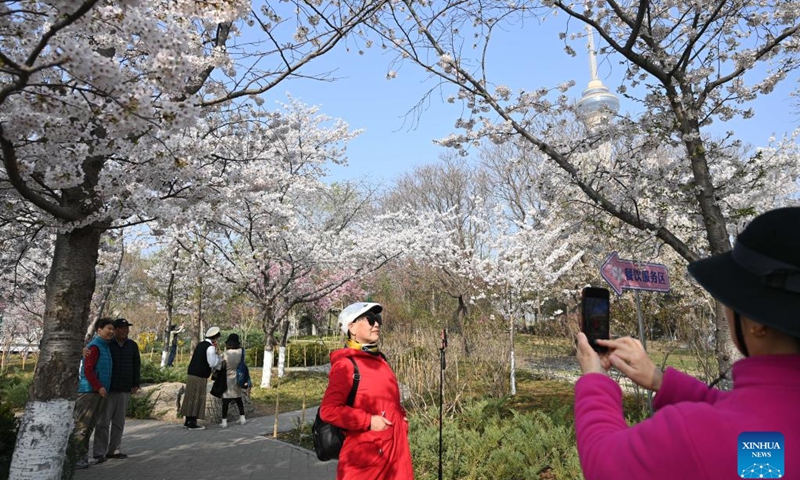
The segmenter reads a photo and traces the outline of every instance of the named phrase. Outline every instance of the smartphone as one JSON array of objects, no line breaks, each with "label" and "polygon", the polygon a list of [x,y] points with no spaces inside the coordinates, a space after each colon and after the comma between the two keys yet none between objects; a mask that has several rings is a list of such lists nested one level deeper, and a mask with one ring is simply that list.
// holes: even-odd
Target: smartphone
[{"label": "smartphone", "polygon": [[610,301],[609,289],[592,287],[587,287],[582,290],[581,301],[581,329],[586,335],[592,348],[598,352],[606,352],[607,348],[597,344],[596,339],[609,339]]}]

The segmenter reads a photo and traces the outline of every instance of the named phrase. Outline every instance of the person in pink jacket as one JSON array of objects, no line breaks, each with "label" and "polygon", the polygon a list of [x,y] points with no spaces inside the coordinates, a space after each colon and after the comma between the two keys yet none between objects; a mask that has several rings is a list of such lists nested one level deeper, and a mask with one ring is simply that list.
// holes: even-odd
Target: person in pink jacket
[{"label": "person in pink jacket", "polygon": [[[727,392],[711,388],[694,378],[669,367],[663,373],[648,357],[639,341],[631,338],[597,341],[610,349],[607,354],[598,355],[589,345],[584,334],[578,333],[577,357],[583,374],[575,386],[575,422],[577,446],[585,479],[704,479],[769,478],[800,479],[800,207],[771,210],[755,218],[739,236],[732,251],[691,263],[688,271],[711,295],[723,304],[733,340],[744,358],[735,362],[732,369],[733,389]],[[612,365],[638,385],[657,392],[653,404],[655,415],[629,428],[623,415],[621,389],[606,373]]]},{"label": "person in pink jacket", "polygon": [[[360,302],[347,307],[339,314],[339,323],[343,333],[347,335],[346,347],[331,353],[331,368],[328,385],[319,409],[321,419],[345,430],[346,434],[339,456],[336,480],[410,480],[414,479],[408,435],[408,423],[405,410],[400,403],[400,394],[398,382],[384,355],[378,349],[382,320],[380,303]],[[360,380],[352,407],[346,404],[352,386],[355,368],[350,359],[354,360],[358,366]]]}]

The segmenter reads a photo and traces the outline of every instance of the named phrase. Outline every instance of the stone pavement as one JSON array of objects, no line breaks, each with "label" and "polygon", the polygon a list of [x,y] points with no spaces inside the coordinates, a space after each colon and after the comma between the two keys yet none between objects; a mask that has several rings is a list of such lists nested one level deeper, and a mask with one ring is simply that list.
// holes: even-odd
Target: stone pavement
[{"label": "stone pavement", "polygon": [[[130,456],[125,460],[112,459],[84,470],[76,470],[74,480],[198,480],[227,478],[241,480],[333,480],[336,476],[337,461],[319,462],[313,452],[272,439],[274,416],[250,418],[244,426],[234,422],[224,429],[216,425],[209,425],[201,421],[208,428],[198,431],[183,429],[182,424],[167,423],[153,420],[127,420],[122,442],[122,451]],[[279,415],[279,431],[291,430],[302,415],[299,411]],[[307,422],[313,421],[317,407],[305,410],[305,418]]]}]

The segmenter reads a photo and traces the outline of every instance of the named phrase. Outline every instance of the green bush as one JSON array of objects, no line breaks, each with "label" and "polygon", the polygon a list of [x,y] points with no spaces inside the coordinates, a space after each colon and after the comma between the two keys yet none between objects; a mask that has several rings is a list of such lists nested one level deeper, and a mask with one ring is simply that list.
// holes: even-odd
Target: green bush
[{"label": "green bush", "polygon": [[0,389],[0,397],[7,406],[12,409],[23,409],[29,397],[29,391],[33,381],[32,375],[7,375],[3,377],[3,385]]},{"label": "green bush", "polygon": [[127,417],[139,419],[148,419],[153,417],[154,402],[151,399],[153,391],[152,391],[145,396],[131,395],[126,413]]},{"label": "green bush", "polygon": [[4,402],[0,402],[0,478],[8,478],[11,460],[16,440],[19,423],[9,405]]},{"label": "green bush", "polygon": [[[291,342],[287,348],[288,352],[287,367],[296,367],[322,365],[330,362],[330,350],[328,346],[320,342]],[[276,361],[275,366],[278,366]]]},{"label": "green bush", "polygon": [[[479,480],[524,480],[541,478],[566,479],[582,478],[573,429],[566,425],[556,425],[550,417],[542,412],[519,413],[506,407],[504,402],[481,402],[467,405],[462,413],[457,418],[445,420],[443,431],[443,477],[450,479]],[[414,415],[411,419],[411,447],[415,470],[415,477],[419,480],[438,478],[438,414],[428,411],[426,415]]]},{"label": "green bush", "polygon": [[141,364],[141,384],[147,384],[171,382],[181,382],[185,383],[187,374],[185,368],[175,367],[161,368],[159,363],[152,362],[144,359]]}]

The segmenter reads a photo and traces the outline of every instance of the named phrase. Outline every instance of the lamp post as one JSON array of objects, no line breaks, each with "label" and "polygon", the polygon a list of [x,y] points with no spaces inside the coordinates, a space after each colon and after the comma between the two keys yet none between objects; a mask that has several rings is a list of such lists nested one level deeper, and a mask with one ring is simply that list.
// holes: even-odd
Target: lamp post
[{"label": "lamp post", "polygon": [[619,110],[620,106],[619,100],[599,79],[597,75],[597,67],[592,26],[587,26],[588,38],[588,48],[591,79],[577,104],[577,114],[592,134],[599,133]]}]

